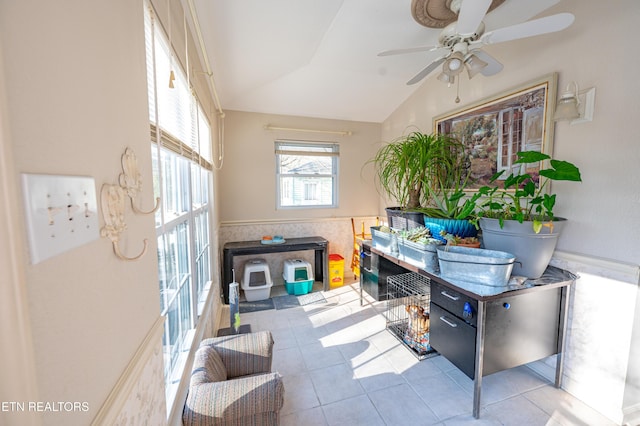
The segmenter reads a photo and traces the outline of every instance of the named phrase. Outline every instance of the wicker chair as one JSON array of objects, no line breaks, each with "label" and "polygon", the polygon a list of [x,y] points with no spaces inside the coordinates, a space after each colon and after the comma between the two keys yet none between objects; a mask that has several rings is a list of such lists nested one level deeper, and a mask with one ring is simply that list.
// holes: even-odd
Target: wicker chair
[{"label": "wicker chair", "polygon": [[195,425],[278,425],[279,413],[284,401],[284,387],[281,376],[277,373],[270,372],[272,361],[273,339],[269,330],[260,332],[220,337],[203,340],[195,356],[187,400],[183,412],[183,422],[184,426]]}]

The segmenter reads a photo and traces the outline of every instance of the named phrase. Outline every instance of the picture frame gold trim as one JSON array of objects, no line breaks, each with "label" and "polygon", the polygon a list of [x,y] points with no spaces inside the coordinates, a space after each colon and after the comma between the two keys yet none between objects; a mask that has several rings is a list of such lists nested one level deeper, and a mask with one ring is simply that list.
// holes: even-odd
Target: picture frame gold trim
[{"label": "picture frame gold trim", "polygon": [[537,177],[537,172],[542,165],[528,166],[512,164],[518,151],[533,150],[552,155],[554,127],[553,114],[555,109],[558,73],[551,73],[481,100],[437,116],[433,120],[433,132],[452,134],[466,145],[471,161],[472,177],[475,181],[466,188],[473,191],[488,183],[490,177],[498,171],[505,170],[505,176],[519,167],[525,172]]}]

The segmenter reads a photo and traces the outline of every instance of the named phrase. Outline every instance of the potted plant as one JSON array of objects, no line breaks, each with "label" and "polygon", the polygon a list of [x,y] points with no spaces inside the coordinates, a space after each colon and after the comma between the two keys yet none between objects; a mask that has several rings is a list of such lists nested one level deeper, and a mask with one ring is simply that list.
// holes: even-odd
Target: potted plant
[{"label": "potted plant", "polygon": [[461,237],[448,233],[442,230],[440,235],[448,242],[446,244],[450,246],[459,246],[473,248],[480,248],[481,244],[480,240],[476,237]]},{"label": "potted plant", "polygon": [[[550,181],[581,181],[580,169],[570,162],[552,159],[549,155],[534,151],[517,152],[518,159],[513,163],[523,165],[548,162],[549,167],[540,169],[537,177],[527,173],[517,174],[513,172],[504,180],[503,186],[485,186],[479,189],[479,193],[487,199],[477,205],[474,222],[481,227],[484,247],[488,249],[503,251],[515,254],[517,262],[512,273],[530,278],[539,278],[547,267],[566,219],[555,216],[553,211],[556,201],[556,194],[547,193],[547,186]],[[496,182],[504,171],[494,174],[490,183]],[[540,177],[545,178],[537,183]]]},{"label": "potted plant", "polygon": [[379,149],[374,158],[368,162],[374,163],[378,187],[391,199],[396,201],[400,206],[387,208],[390,226],[399,229],[407,229],[419,226],[424,226],[422,206],[427,205],[431,192],[430,188],[435,186],[433,179],[435,175],[434,169],[437,162],[433,160],[440,157],[444,147],[451,143],[451,139],[445,136],[434,134],[425,134],[418,131],[414,131],[405,136],[400,137]]},{"label": "potted plant", "polygon": [[482,196],[476,192],[470,196],[465,192],[468,184],[472,182],[471,175],[471,162],[464,145],[452,136],[446,136],[449,140],[445,145],[441,145],[434,155],[433,160],[429,200],[430,205],[423,209],[425,224],[436,237],[442,239],[442,235],[447,234],[458,239],[462,238],[473,237],[477,236],[477,228],[470,221],[473,217],[477,200]]}]

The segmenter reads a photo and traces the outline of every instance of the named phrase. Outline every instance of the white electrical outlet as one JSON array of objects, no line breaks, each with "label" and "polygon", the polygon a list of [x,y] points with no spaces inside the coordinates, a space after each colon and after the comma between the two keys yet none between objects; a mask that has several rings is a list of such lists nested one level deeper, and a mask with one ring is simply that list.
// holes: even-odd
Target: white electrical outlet
[{"label": "white electrical outlet", "polygon": [[30,249],[31,263],[35,264],[99,238],[99,229],[95,183],[93,177],[28,174],[22,174],[22,179],[26,216],[26,223]]}]

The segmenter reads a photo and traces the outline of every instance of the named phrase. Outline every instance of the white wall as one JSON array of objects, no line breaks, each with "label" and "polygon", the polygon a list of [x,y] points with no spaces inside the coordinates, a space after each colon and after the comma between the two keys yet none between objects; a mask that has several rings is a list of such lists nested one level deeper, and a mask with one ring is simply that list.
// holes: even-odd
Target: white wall
[{"label": "white wall", "polygon": [[[380,136],[380,124],[232,111],[227,111],[224,126],[225,131],[224,166],[219,174],[220,216],[222,224],[219,235],[221,246],[230,241],[258,240],[264,235],[283,235],[285,239],[293,237],[321,236],[329,240],[329,252],[339,254],[345,258],[345,279],[352,281],[353,277],[350,266],[353,243],[353,236],[350,218],[354,217],[359,231],[364,221],[368,233],[370,225],[374,225],[378,207],[378,194],[372,186],[373,178],[373,166],[366,164],[382,143]],[[340,146],[339,169],[339,199],[337,208],[276,209],[276,187],[274,141],[280,139],[338,142]],[[312,252],[296,252],[288,254],[276,254],[266,257],[271,273],[276,282],[282,283],[281,277],[283,261],[287,258],[303,258],[312,256]],[[265,130],[267,124],[278,127],[311,130],[350,131],[351,135],[283,130]],[[243,258],[236,260],[236,278],[241,279]]]},{"label": "white wall", "polygon": [[[63,3],[26,0],[0,2],[0,40],[3,46],[2,73],[6,93],[1,101],[7,105],[2,122],[9,125],[5,133],[12,152],[14,195],[8,212],[24,218],[18,173],[37,173],[93,176],[98,192],[102,183],[116,183],[121,169],[120,157],[127,146],[136,151],[144,183],[142,201],[145,206],[152,202],[151,174],[142,3],[123,0],[104,2],[67,1]],[[137,262],[123,262],[114,256],[110,241],[103,238],[34,265],[30,264],[23,220],[18,222],[17,249],[25,279],[21,289],[26,296],[34,355],[32,366],[38,401],[87,402],[89,411],[43,413],[43,424],[87,425],[93,419],[160,315],[154,218],[149,216],[134,215],[129,208],[126,213],[128,228],[121,240],[121,250],[128,255],[138,254],[144,238],[149,240],[148,253]],[[150,388],[146,400],[164,410],[163,388]],[[20,415],[6,421],[0,412],[0,424],[23,424]],[[2,389],[19,388],[13,380],[5,382],[3,377]],[[152,346],[160,347],[161,339],[156,339]]]},{"label": "white wall", "polygon": [[[377,210],[378,197],[371,187],[373,167],[362,168],[367,160],[372,157],[380,141],[380,124],[251,113],[247,112],[227,111],[225,122],[225,155],[224,166],[220,174],[221,221],[225,222],[234,221],[255,221],[305,218],[310,220],[315,218],[365,216],[375,214]],[[339,207],[334,209],[302,209],[276,210],[275,189],[276,185],[274,143],[275,139],[285,139],[338,142],[340,146],[339,173]],[[264,130],[266,124],[282,127],[317,130],[348,131],[354,132],[351,136],[305,132]]]},{"label": "white wall", "polygon": [[[23,239],[19,229],[19,212],[15,203],[18,198],[13,163],[13,153],[10,139],[8,113],[5,93],[2,40],[0,38],[0,205],[4,206],[0,211],[0,337],[0,349],[0,376],[4,385],[0,385],[0,401],[24,401],[37,400],[37,386],[34,365],[34,357],[24,268]],[[1,417],[8,424],[37,425],[41,423],[39,413],[4,412]]]},{"label": "white wall", "polygon": [[[0,424],[86,425],[93,421],[144,421],[160,425],[166,417],[163,371],[162,324],[158,287],[154,216],[135,215],[128,206],[126,212],[127,231],[121,236],[120,249],[127,256],[139,254],[144,238],[149,241],[148,253],[136,262],[125,262],[115,258],[110,241],[103,238],[34,265],[29,263],[19,173],[37,173],[92,176],[98,193],[103,183],[116,183],[122,170],[120,158],[127,146],[136,152],[144,183],[140,202],[144,209],[153,203],[144,34],[143,1],[118,0],[98,3],[68,0],[62,3],[27,0],[0,2],[0,146],[2,154],[1,236],[2,272],[2,358],[3,362],[0,401],[35,402],[81,402],[89,411],[73,412],[15,413],[0,412]],[[198,336],[214,334],[220,319],[217,237],[219,211],[217,206],[212,213],[212,289]],[[177,60],[185,64],[182,2],[171,1],[172,36],[177,52]],[[190,80],[205,111],[214,112],[205,74],[199,73]],[[190,71],[202,71],[193,38],[189,35]],[[153,0],[161,24],[168,28],[167,0]],[[180,388],[176,404],[181,406],[186,392]],[[215,120],[211,120],[214,134],[217,130]]]},{"label": "white wall", "polygon": [[[561,121],[555,125],[554,157],[573,162],[581,168],[583,183],[554,183],[553,191],[558,194],[556,214],[570,220],[559,241],[556,263],[584,276],[578,280],[571,298],[572,302],[565,383],[568,390],[616,421],[637,416],[640,410],[637,355],[640,349],[637,338],[640,316],[637,303],[640,224],[638,213],[640,206],[640,145],[635,131],[640,107],[640,86],[636,71],[640,63],[635,51],[633,32],[640,21],[640,3],[634,0],[621,0],[614,4],[594,1],[565,0],[543,14],[543,16],[566,11],[575,14],[575,23],[563,32],[486,47],[487,51],[504,64],[503,72],[491,77],[476,76],[471,82],[464,76],[460,86],[461,105],[470,104],[553,72],[559,72],[559,93],[574,79],[582,88],[596,87],[595,111],[593,122],[576,125]],[[414,125],[426,132],[432,131],[432,117],[457,109],[456,90],[436,80],[434,72],[414,94],[383,123],[383,139],[390,140],[404,132],[407,126]],[[619,275],[621,270],[627,271],[622,279]]]}]

